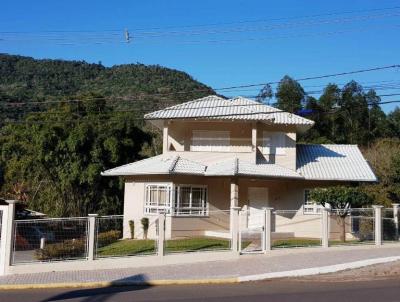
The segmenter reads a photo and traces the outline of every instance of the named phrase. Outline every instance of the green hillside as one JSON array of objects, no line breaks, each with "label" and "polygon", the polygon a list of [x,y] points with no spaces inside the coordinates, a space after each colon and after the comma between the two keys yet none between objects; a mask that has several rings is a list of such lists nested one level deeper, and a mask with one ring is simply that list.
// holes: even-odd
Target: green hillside
[{"label": "green hillside", "polygon": [[37,102],[82,98],[94,93],[105,97],[107,101],[112,102],[120,108],[141,108],[145,110],[156,109],[168,105],[193,99],[214,93],[212,89],[195,80],[189,75],[183,72],[155,65],[131,64],[106,67],[100,64],[90,64],[83,61],[48,60],[38,60],[28,57],[0,54],[0,113],[3,118],[20,118],[23,113],[29,111],[43,111],[44,106],[36,105],[26,106],[7,105],[4,103]]}]

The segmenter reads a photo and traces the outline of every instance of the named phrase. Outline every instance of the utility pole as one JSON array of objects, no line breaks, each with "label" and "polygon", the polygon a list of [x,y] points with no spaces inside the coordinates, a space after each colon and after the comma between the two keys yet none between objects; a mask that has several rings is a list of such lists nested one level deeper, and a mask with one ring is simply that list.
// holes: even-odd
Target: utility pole
[{"label": "utility pole", "polygon": [[131,39],[128,29],[125,29],[124,33],[125,41],[128,43],[130,43]]}]

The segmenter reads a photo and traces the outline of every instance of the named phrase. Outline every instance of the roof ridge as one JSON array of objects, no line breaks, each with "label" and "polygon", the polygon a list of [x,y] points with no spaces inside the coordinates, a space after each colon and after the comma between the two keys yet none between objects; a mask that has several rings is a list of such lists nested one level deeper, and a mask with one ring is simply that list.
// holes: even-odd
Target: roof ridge
[{"label": "roof ridge", "polygon": [[[105,170],[106,171],[100,173],[102,174],[106,172],[110,172],[112,171],[120,168],[129,166],[139,162],[143,162],[151,160],[155,158],[160,157],[162,158],[164,154],[161,154],[147,158],[142,159],[126,164],[113,168]],[[166,156],[165,158],[167,158]]]},{"label": "roof ridge", "polygon": [[177,164],[180,158],[179,154],[178,156],[177,154],[173,159],[169,168],[168,169],[168,170],[170,173],[174,171]]},{"label": "roof ridge", "polygon": [[145,118],[148,116],[153,115],[153,114],[167,110],[172,110],[180,106],[191,104],[202,101],[207,98],[211,98],[212,97],[217,98],[223,100],[227,100],[223,98],[215,94],[216,95],[210,95],[206,96],[193,100],[181,103],[171,106],[161,109],[145,114],[144,117]]},{"label": "roof ridge", "polygon": [[234,175],[238,175],[239,173],[239,158],[236,157],[234,160]]},{"label": "roof ridge", "polygon": [[[311,120],[294,113],[288,112],[273,106],[264,104],[263,103],[259,103],[246,97],[239,96],[231,99],[231,100],[240,99],[253,103],[255,105],[259,105],[265,107],[269,109],[272,109],[279,112],[283,112],[290,115],[293,115],[298,118],[308,121],[312,122],[314,124],[315,122]],[[274,112],[269,113],[267,112],[259,114],[273,114]],[[254,110],[251,112],[255,112]]]}]

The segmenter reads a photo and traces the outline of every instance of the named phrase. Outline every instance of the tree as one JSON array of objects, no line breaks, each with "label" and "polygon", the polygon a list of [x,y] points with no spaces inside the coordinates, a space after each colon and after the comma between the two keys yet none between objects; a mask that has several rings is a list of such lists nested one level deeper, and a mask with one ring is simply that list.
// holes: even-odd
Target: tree
[{"label": "tree", "polygon": [[257,102],[269,105],[269,103],[271,99],[273,96],[273,92],[271,86],[268,84],[261,89],[261,90],[257,96],[256,99]]},{"label": "tree", "polygon": [[388,114],[387,118],[388,122],[388,126],[390,134],[393,137],[400,137],[400,107],[396,107],[392,112]]},{"label": "tree", "polygon": [[339,127],[338,131],[341,136],[341,143],[360,144],[365,144],[368,140],[368,106],[362,86],[355,81],[351,81],[342,88],[339,104],[339,109],[337,113],[339,119],[337,119]]},{"label": "tree", "polygon": [[368,195],[357,188],[341,186],[334,187],[319,189],[315,189],[310,192],[310,198],[316,202],[324,207],[329,208],[336,213],[337,221],[341,227],[340,241],[345,242],[345,219],[350,213],[350,208],[358,208],[371,203],[371,199]]},{"label": "tree", "polygon": [[388,121],[385,114],[382,110],[379,104],[381,102],[381,98],[378,96],[374,90],[369,90],[365,96],[369,108],[368,117],[368,137],[367,135],[368,144],[374,141],[379,138],[388,136],[389,127],[388,126]]},{"label": "tree", "polygon": [[102,177],[101,172],[110,168],[138,160],[142,158],[141,151],[145,142],[150,143],[152,137],[141,130],[133,114],[111,111],[100,98],[79,104],[63,104],[45,113],[29,115],[24,124],[11,124],[4,127],[1,132],[0,141],[1,161],[4,168],[4,177],[5,183],[1,190],[6,193],[13,190],[13,184],[23,183],[27,188],[27,204],[36,210],[45,212],[51,216],[83,216],[89,213],[113,214],[122,212],[123,189],[123,179]]},{"label": "tree", "polygon": [[302,108],[302,103],[305,99],[306,94],[304,90],[300,84],[296,81],[290,77],[286,75],[281,80],[278,85],[277,90],[275,96],[277,100],[276,106],[280,109],[289,112],[295,113]]},{"label": "tree", "polygon": [[336,120],[336,116],[335,112],[339,106],[341,95],[339,87],[335,84],[329,84],[324,88],[323,92],[318,101],[320,107],[321,113],[320,118],[318,122],[316,122],[316,127],[319,131],[321,136],[326,137],[328,141],[334,142],[336,139],[338,125]]}]

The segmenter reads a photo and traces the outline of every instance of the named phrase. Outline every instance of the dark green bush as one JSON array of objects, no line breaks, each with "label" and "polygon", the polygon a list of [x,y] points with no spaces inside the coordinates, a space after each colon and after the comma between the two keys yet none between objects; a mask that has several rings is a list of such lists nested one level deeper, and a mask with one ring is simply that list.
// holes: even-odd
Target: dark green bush
[{"label": "dark green bush", "polygon": [[121,238],[121,231],[117,230],[110,230],[110,231],[99,233],[97,239],[97,243],[98,247],[102,247],[110,244],[115,242],[119,239]]},{"label": "dark green bush", "polygon": [[134,222],[133,220],[129,220],[129,224],[131,236],[131,239],[134,239],[135,236],[134,231],[135,229]]},{"label": "dark green bush", "polygon": [[374,220],[372,219],[364,219],[360,218],[359,221],[359,234],[358,234],[360,242],[361,241],[369,240],[373,239],[374,229]]},{"label": "dark green bush", "polygon": [[396,227],[394,221],[391,219],[384,219],[383,222],[383,240],[396,240]]},{"label": "dark green bush", "polygon": [[149,218],[145,217],[144,216],[141,220],[142,225],[143,229],[143,233],[144,239],[147,239],[147,237],[149,226]]},{"label": "dark green bush", "polygon": [[85,253],[86,245],[86,240],[81,239],[73,240],[68,240],[58,243],[51,244],[47,244],[43,249],[39,249],[35,251],[35,258],[42,261],[51,260],[55,260],[70,259],[74,258],[83,257]]}]

